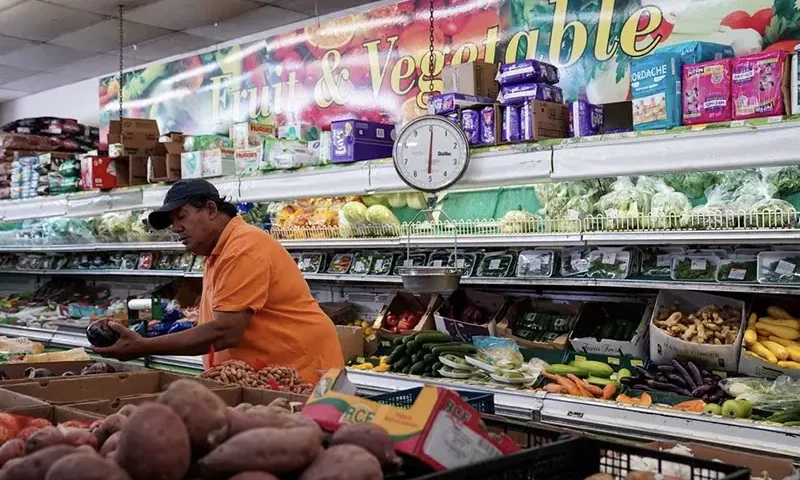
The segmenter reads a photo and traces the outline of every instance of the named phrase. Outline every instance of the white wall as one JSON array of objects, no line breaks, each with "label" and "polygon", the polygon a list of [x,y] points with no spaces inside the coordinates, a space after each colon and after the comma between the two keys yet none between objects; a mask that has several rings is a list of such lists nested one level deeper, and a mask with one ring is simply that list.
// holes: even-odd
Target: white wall
[{"label": "white wall", "polygon": [[75,118],[81,123],[92,126],[98,126],[99,114],[98,78],[94,78],[54,89],[30,95],[0,104],[0,125],[15,120],[23,118],[45,116],[53,116],[67,118]]}]

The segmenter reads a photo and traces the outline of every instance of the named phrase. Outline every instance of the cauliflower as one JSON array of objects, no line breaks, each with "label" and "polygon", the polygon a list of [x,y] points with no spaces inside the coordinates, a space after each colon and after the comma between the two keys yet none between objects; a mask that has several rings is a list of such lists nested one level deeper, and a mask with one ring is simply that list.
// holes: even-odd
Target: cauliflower
[{"label": "cauliflower", "polygon": [[535,232],[537,229],[539,217],[526,211],[517,210],[506,213],[499,222],[501,233],[506,234],[516,234]]}]

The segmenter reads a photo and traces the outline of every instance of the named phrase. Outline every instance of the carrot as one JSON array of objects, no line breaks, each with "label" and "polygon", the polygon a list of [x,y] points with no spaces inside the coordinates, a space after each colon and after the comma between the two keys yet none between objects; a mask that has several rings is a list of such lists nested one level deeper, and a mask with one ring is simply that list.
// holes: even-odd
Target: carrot
[{"label": "carrot", "polygon": [[572,382],[568,379],[560,375],[555,375],[542,371],[541,373],[547,378],[557,383],[566,389],[568,394],[573,395],[580,396],[581,394],[579,388]]},{"label": "carrot", "polygon": [[681,411],[686,412],[702,413],[704,409],[706,404],[703,400],[698,399],[696,400],[691,400],[679,403],[674,406],[673,405],[673,409]]},{"label": "carrot", "polygon": [[543,390],[547,392],[552,393],[560,394],[564,391],[564,387],[561,385],[557,383],[549,383],[543,387]]},{"label": "carrot", "polygon": [[594,398],[594,395],[590,388],[588,388],[588,383],[579,378],[572,374],[568,374],[567,377],[569,380],[576,384],[582,395],[590,398]]},{"label": "carrot", "polygon": [[601,398],[604,399],[612,399],[614,395],[616,392],[616,385],[613,383],[609,383],[602,389],[602,393]]}]

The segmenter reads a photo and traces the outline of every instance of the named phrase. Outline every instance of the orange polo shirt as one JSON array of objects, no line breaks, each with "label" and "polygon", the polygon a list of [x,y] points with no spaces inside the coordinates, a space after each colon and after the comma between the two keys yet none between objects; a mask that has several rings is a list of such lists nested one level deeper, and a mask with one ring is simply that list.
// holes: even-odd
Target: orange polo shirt
[{"label": "orange polo shirt", "polygon": [[[253,315],[238,346],[214,354],[215,364],[231,359],[241,360],[257,368],[264,366],[287,366],[296,368],[305,382],[316,383],[320,377],[318,371],[343,366],[343,356],[335,327],[312,296],[306,282],[292,257],[271,235],[247,223],[238,215],[226,226],[212,253],[206,260],[204,274],[199,324],[212,321],[214,311],[229,312],[252,311]],[[205,367],[210,369],[209,355],[203,357]]]}]

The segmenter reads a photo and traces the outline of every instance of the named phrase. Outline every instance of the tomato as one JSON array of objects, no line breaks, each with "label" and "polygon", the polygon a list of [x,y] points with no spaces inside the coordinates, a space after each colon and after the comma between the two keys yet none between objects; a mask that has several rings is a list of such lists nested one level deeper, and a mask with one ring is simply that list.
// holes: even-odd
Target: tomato
[{"label": "tomato", "polygon": [[751,22],[751,18],[749,14],[745,11],[737,10],[739,11],[734,11],[725,16],[720,23],[720,25],[727,26],[733,29],[750,28]]},{"label": "tomato", "polygon": [[794,52],[795,47],[800,44],[800,40],[785,40],[772,44],[763,50],[765,52],[769,52],[778,51],[782,50],[790,53]]},{"label": "tomato", "polygon": [[763,36],[764,36],[767,28],[771,22],[773,15],[773,8],[764,8],[755,13],[752,17],[750,23],[750,28],[751,28],[757,31]]}]

